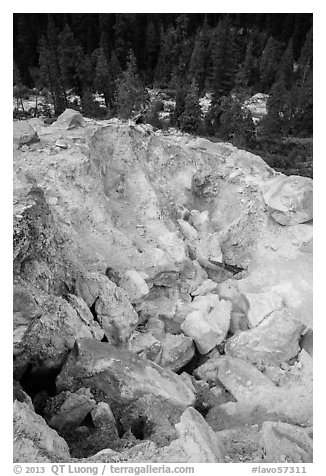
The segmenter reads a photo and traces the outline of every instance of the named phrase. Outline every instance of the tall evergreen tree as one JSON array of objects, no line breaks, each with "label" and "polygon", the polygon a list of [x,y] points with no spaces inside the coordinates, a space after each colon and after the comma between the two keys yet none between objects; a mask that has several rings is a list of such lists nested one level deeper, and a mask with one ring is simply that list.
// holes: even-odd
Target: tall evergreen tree
[{"label": "tall evergreen tree", "polygon": [[195,79],[193,79],[192,83],[188,92],[185,98],[184,110],[179,118],[179,122],[180,128],[186,132],[193,134],[197,134],[201,126],[201,120],[202,112],[199,103],[199,91]]},{"label": "tall evergreen tree", "polygon": [[211,83],[213,94],[213,104],[217,102],[219,98],[228,94],[232,89],[235,83],[236,65],[235,59],[236,55],[235,48],[234,36],[229,18],[225,17],[219,21],[219,23],[214,32],[212,42],[212,58]]},{"label": "tall evergreen tree", "polygon": [[116,14],[116,21],[114,27],[115,37],[115,52],[120,63],[122,68],[126,68],[126,62],[128,57],[128,53],[132,48],[134,51],[137,32],[136,14],[132,13],[122,13],[120,14]]},{"label": "tall evergreen tree", "polygon": [[63,81],[65,89],[73,88],[76,84],[78,74],[80,57],[81,53],[81,48],[76,42],[72,31],[69,25],[66,24],[62,32],[59,33],[58,38],[58,60]]},{"label": "tall evergreen tree", "polygon": [[128,57],[127,65],[127,69],[123,72],[121,77],[117,81],[116,104],[118,116],[124,119],[131,117],[132,113],[144,107],[146,100],[146,92],[137,72],[136,58],[132,50],[131,50]]},{"label": "tall evergreen tree", "polygon": [[63,112],[67,106],[67,101],[63,78],[63,77],[59,61],[58,46],[58,36],[52,15],[48,13],[48,23],[46,39],[43,39],[40,48],[40,68],[44,75],[43,77],[45,81],[48,81],[52,94],[55,112],[57,115]]},{"label": "tall evergreen tree", "polygon": [[247,109],[243,108],[243,101],[241,97],[234,94],[222,98],[220,102],[220,108],[221,112],[220,121],[219,133],[223,138],[232,142],[236,147],[254,147],[256,140],[255,126],[252,119],[251,114]]},{"label": "tall evergreen tree", "polygon": [[207,77],[209,73],[209,57],[210,53],[209,44],[209,30],[207,22],[207,17],[206,17],[202,28],[197,30],[194,46],[190,60],[189,67],[189,77],[190,81],[195,80],[198,86],[200,93],[203,93],[206,87]]},{"label": "tall evergreen tree", "polygon": [[293,39],[291,38],[288,43],[280,62],[276,76],[277,80],[281,75],[284,79],[285,85],[288,90],[292,87],[294,76],[294,69],[293,46]]},{"label": "tall evergreen tree", "polygon": [[157,63],[154,74],[155,83],[156,83],[158,87],[166,87],[170,81],[173,68],[173,59],[171,54],[174,44],[176,40],[176,33],[174,28],[172,25],[165,33],[162,27],[161,31],[160,39],[160,49]]},{"label": "tall evergreen tree", "polygon": [[283,137],[288,132],[289,108],[289,94],[286,88],[284,78],[281,76],[273,85],[270,91],[270,95],[267,102],[267,115],[262,119],[260,127],[260,135],[265,138],[269,138],[278,139]]},{"label": "tall evergreen tree", "polygon": [[256,62],[253,53],[252,43],[250,40],[247,46],[245,58],[243,65],[241,66],[237,75],[237,83],[239,87],[246,88],[252,86],[256,83],[258,78],[258,74]]},{"label": "tall evergreen tree", "polygon": [[281,44],[276,40],[272,37],[270,37],[262,53],[260,60],[260,74],[261,82],[260,86],[261,88],[261,92],[267,93],[275,81],[277,71],[281,55]]},{"label": "tall evergreen tree", "polygon": [[108,62],[105,53],[104,48],[100,47],[98,52],[98,56],[95,70],[94,85],[98,92],[104,95],[105,103],[106,107],[108,107],[110,102],[110,90],[109,86],[110,82],[110,72]]},{"label": "tall evergreen tree", "polygon": [[120,76],[121,76],[122,72],[121,67],[117,58],[114,51],[112,51],[111,55],[111,59],[109,65],[109,78],[107,86],[109,106],[112,112],[116,110],[116,104],[115,100],[117,87],[117,81]]},{"label": "tall evergreen tree", "polygon": [[159,35],[157,30],[153,22],[150,22],[147,27],[146,32],[145,46],[146,56],[146,78],[149,83],[152,83],[154,79],[154,72],[156,65],[159,46]]},{"label": "tall evergreen tree", "polygon": [[307,77],[309,73],[313,68],[313,32],[312,27],[308,32],[303,46],[300,55],[298,62],[297,77],[298,75],[300,86],[304,86]]}]

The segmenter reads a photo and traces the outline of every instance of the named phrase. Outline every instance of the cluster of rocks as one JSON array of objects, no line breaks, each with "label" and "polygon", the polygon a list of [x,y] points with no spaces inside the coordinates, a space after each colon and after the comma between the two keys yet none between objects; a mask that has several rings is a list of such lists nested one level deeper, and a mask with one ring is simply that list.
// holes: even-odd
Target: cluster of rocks
[{"label": "cluster of rocks", "polygon": [[[140,126],[113,123],[114,134],[122,135],[121,142],[104,149],[110,163],[103,167],[84,147],[82,155],[75,143],[81,140],[83,130],[92,132],[90,143],[96,142],[99,125],[87,122],[79,113],[67,110],[52,127],[58,161],[53,164],[51,180],[62,180],[58,189],[49,189],[51,182],[43,178],[21,178],[21,167],[29,167],[29,155],[20,149],[46,137],[16,130],[16,158],[19,163],[14,229],[14,456],[15,462],[180,462],[184,463],[231,462],[312,462],[312,331],[310,319],[304,320],[310,302],[293,299],[301,292],[289,279],[298,272],[297,263],[305,263],[304,276],[298,286],[308,288],[311,232],[307,230],[303,240],[301,230],[312,217],[312,180],[276,175],[258,157],[226,151],[219,169],[180,171],[179,183],[187,182],[186,192],[180,186],[179,197],[188,197],[171,209],[171,203],[164,202],[160,194],[170,195],[169,180],[162,184],[159,174],[152,178],[153,188],[138,189],[128,203],[128,196],[136,183],[149,187],[141,167],[130,169],[131,181],[124,175],[122,192],[117,190],[121,176],[114,154],[121,153],[126,161],[126,137],[132,134],[135,152],[142,155],[145,147],[153,147],[147,175],[166,147],[171,152],[171,140],[144,134]],[[102,205],[107,215],[107,223],[99,222],[101,208],[90,210],[80,198],[81,188],[96,196],[100,191],[90,188],[94,177],[103,180]],[[85,230],[74,218],[83,211],[96,231],[97,250]],[[102,247],[109,246],[108,233],[101,242],[98,237],[106,225],[112,236],[111,260],[98,258]],[[83,184],[75,171],[66,167],[80,155],[85,174]],[[137,222],[124,210],[138,201],[143,205],[137,211]],[[62,186],[65,179],[77,195]],[[188,136],[187,147],[186,152],[195,148]],[[85,248],[77,247],[78,240],[85,241]],[[175,162],[169,162],[176,177]],[[151,265],[141,266],[142,258]]]}]

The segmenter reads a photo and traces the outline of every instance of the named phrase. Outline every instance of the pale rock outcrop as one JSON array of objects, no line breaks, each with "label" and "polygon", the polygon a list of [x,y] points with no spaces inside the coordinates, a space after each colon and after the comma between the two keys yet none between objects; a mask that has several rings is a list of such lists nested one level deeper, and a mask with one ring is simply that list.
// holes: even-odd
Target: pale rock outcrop
[{"label": "pale rock outcrop", "polygon": [[196,229],[188,222],[182,219],[178,219],[178,222],[180,226],[182,232],[185,238],[189,240],[196,240],[198,237],[198,233]]},{"label": "pale rock outcrop", "polygon": [[143,276],[135,270],[127,270],[121,278],[119,283],[119,287],[123,288],[127,293],[131,302],[134,302],[142,298],[148,294],[150,290]]},{"label": "pale rock outcrop", "polygon": [[191,295],[194,296],[206,295],[207,294],[217,290],[218,284],[214,281],[210,279],[206,279],[208,280],[203,281],[196,289],[191,292]]},{"label": "pale rock outcrop", "polygon": [[95,302],[95,310],[97,315],[97,319],[103,330],[109,342],[116,345],[123,344],[127,342],[138,323],[138,315],[132,306],[126,291],[116,285],[105,277],[102,278],[100,285],[100,289],[98,297]]},{"label": "pale rock outcrop", "polygon": [[197,210],[192,210],[190,213],[189,222],[194,226],[197,231],[202,233],[206,233],[209,231],[210,227],[210,223],[209,212],[206,210],[202,212],[200,212]]},{"label": "pale rock outcrop", "polygon": [[273,422],[267,421],[262,424],[261,444],[264,454],[263,461],[267,463],[313,463],[313,445],[312,440],[308,435],[306,431],[300,427],[281,422]]},{"label": "pale rock outcrop", "polygon": [[273,219],[282,225],[293,225],[303,223],[313,218],[313,182],[310,178],[299,176],[279,176],[266,184],[263,196],[265,203],[269,208]]},{"label": "pale rock outcrop", "polygon": [[270,292],[256,293],[244,293],[244,296],[248,302],[249,306],[246,317],[251,328],[257,326],[263,319],[274,311],[283,307],[284,303],[282,297],[274,292],[268,291]]},{"label": "pale rock outcrop", "polygon": [[65,440],[59,436],[56,431],[48,427],[42,416],[38,415],[25,403],[20,402],[16,400],[13,407],[14,421],[14,454],[13,459],[15,463],[40,463],[67,462],[70,458],[69,448]]},{"label": "pale rock outcrop", "polygon": [[32,294],[27,288],[22,285],[14,285],[13,294],[13,341],[14,345],[19,344],[28,328],[34,318],[38,317],[42,314],[42,310],[40,308],[37,304]]},{"label": "pale rock outcrop", "polygon": [[209,312],[204,312],[199,310],[189,313],[181,326],[183,333],[193,339],[199,352],[202,354],[206,354],[225,339],[230,323],[231,303],[226,301],[219,301],[216,306],[212,308]]},{"label": "pale rock outcrop", "polygon": [[40,141],[39,137],[36,130],[28,123],[30,122],[23,120],[25,121],[14,121],[13,126],[13,140],[15,145],[16,143],[18,148],[19,148],[25,145],[29,145]]},{"label": "pale rock outcrop", "polygon": [[142,332],[134,331],[130,338],[128,349],[132,352],[140,356],[148,359],[159,364],[161,359],[162,351],[162,345],[160,341],[149,332]]},{"label": "pale rock outcrop", "polygon": [[276,386],[253,365],[243,360],[226,356],[220,356],[210,359],[196,370],[196,375],[204,380],[216,383],[220,382],[237,401],[246,401],[250,402],[254,400],[259,401],[259,394],[274,390]]},{"label": "pale rock outcrop", "polygon": [[195,254],[196,252],[196,257],[199,263],[204,266],[212,260],[221,263],[223,262],[223,257],[220,245],[219,233],[206,233],[197,240],[196,245]]},{"label": "pale rock outcrop", "polygon": [[85,120],[81,114],[81,113],[75,110],[71,109],[66,109],[58,118],[56,121],[52,126],[52,128],[57,127],[57,128],[70,130],[79,127],[84,127],[86,124]]},{"label": "pale rock outcrop", "polygon": [[240,333],[235,335],[228,340],[225,347],[226,354],[234,357],[238,357],[255,364],[258,363],[269,365],[278,365],[289,360],[297,355],[300,350],[299,340],[305,326],[296,320],[292,312],[285,308],[282,309],[274,311],[258,325],[252,329]]},{"label": "pale rock outcrop", "polygon": [[71,305],[76,311],[80,318],[89,328],[94,338],[100,340],[104,337],[104,332],[97,321],[94,320],[94,317],[89,308],[85,302],[81,297],[74,295],[69,294],[67,297],[68,301]]},{"label": "pale rock outcrop", "polygon": [[181,334],[177,335],[168,334],[161,340],[162,348],[162,355],[159,364],[163,367],[176,372],[186,365],[193,357],[195,353],[195,347],[191,338]]}]

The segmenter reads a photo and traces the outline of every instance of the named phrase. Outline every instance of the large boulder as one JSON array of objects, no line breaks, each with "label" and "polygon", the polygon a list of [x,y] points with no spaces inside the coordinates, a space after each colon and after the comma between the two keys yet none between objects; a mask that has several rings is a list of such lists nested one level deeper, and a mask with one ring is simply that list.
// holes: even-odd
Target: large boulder
[{"label": "large boulder", "polygon": [[65,430],[70,430],[78,427],[82,423],[86,416],[88,414],[95,408],[96,402],[91,394],[90,390],[85,388],[80,388],[75,393],[67,392],[63,392],[50,399],[47,404],[45,411],[49,426],[58,431]]},{"label": "large boulder", "polygon": [[305,430],[300,427],[280,422],[273,422],[267,421],[262,424],[261,444],[264,454],[264,462],[269,463],[313,463],[313,442]]},{"label": "large boulder", "polygon": [[40,316],[42,312],[40,308],[36,302],[32,294],[26,286],[16,284],[18,285],[14,285],[13,296],[13,341],[14,345],[18,345],[21,341],[28,327],[35,318]]},{"label": "large boulder", "polygon": [[216,435],[203,418],[194,408],[188,408],[182,415],[179,423],[175,424],[175,429],[178,436],[168,446],[158,447],[154,442],[148,441],[142,443],[120,453],[109,450],[102,451],[89,458],[81,460],[86,463],[106,463],[108,462],[115,463],[128,461],[134,463],[220,463],[224,461],[223,449],[220,438]]},{"label": "large boulder", "polygon": [[72,109],[66,109],[58,118],[56,121],[53,125],[53,127],[56,127],[69,130],[78,127],[83,127],[87,124],[86,123],[83,117],[80,112],[77,111]]},{"label": "large boulder", "polygon": [[149,288],[143,276],[135,270],[129,270],[124,273],[119,283],[119,286],[124,289],[127,293],[131,302],[137,301],[139,299],[143,298],[149,292]]},{"label": "large boulder", "polygon": [[29,365],[31,372],[35,375],[58,371],[63,364],[69,352],[73,347],[76,339],[83,337],[93,337],[92,327],[90,323],[85,323],[73,307],[65,300],[59,297],[49,296],[46,301],[42,303],[41,312],[41,316],[34,319],[27,328],[20,341],[20,345],[21,353],[15,357],[14,365],[17,376],[20,376]]},{"label": "large boulder", "polygon": [[273,219],[282,225],[293,225],[306,222],[313,218],[313,182],[310,178],[299,176],[280,176],[273,179],[266,184],[263,194],[264,201],[269,208]]},{"label": "large boulder", "polygon": [[179,437],[171,443],[168,447],[164,448],[163,455],[164,461],[171,463],[212,463],[223,462],[223,447],[218,437],[209,426],[199,412],[192,408],[188,408],[182,415],[180,421],[175,427]]},{"label": "large boulder", "polygon": [[29,145],[36,142],[40,140],[36,131],[27,121],[14,121],[13,126],[13,140],[15,144],[17,144],[18,149],[24,145]]},{"label": "large boulder", "polygon": [[196,310],[188,314],[181,326],[183,333],[193,339],[198,350],[201,354],[205,355],[224,340],[228,331],[230,323],[230,315],[232,306],[230,302],[222,300],[220,301],[207,313],[207,309]]},{"label": "large boulder", "polygon": [[191,338],[181,334],[177,335],[168,334],[161,340],[162,348],[162,354],[159,363],[162,367],[166,368],[175,372],[179,371],[183,367],[194,357],[195,353],[195,347]]},{"label": "large boulder", "polygon": [[20,402],[16,400],[13,407],[14,423],[14,456],[13,458],[15,463],[42,463],[67,462],[70,458],[69,449],[65,440],[59,436],[56,431],[48,427],[42,416],[38,415],[25,403]]},{"label": "large boulder", "polygon": [[276,386],[253,365],[240,359],[226,356],[218,356],[210,359],[201,366],[196,369],[196,376],[207,381],[217,383],[221,383],[232,396],[238,401],[246,401],[250,402],[254,400],[259,401],[259,395],[268,391],[272,392]]},{"label": "large boulder", "polygon": [[249,307],[247,313],[247,319],[248,323],[251,328],[256,326],[267,316],[277,309],[281,309],[284,305],[283,298],[276,293],[271,291],[267,292],[257,293],[251,293],[247,292],[243,294],[248,303]]},{"label": "large boulder", "polygon": [[125,344],[129,339],[133,331],[136,327],[138,323],[138,315],[132,306],[126,291],[117,286],[106,278],[104,276],[100,283],[100,288],[99,295],[95,302],[95,310],[97,317],[97,319],[103,329],[108,341],[116,345]]},{"label": "large boulder", "polygon": [[108,403],[115,414],[123,412],[123,408],[144,395],[148,394],[159,396],[176,405],[185,407],[193,405],[195,398],[194,394],[178,375],[157,365],[149,360],[140,358],[131,352],[117,348],[108,343],[99,342],[94,339],[79,339],[76,343],[56,381],[58,391],[68,390],[74,392],[81,386],[89,388],[97,401],[103,401]]},{"label": "large boulder", "polygon": [[278,365],[291,359],[297,355],[300,350],[299,341],[305,326],[294,318],[293,314],[288,309],[284,308],[283,309],[274,311],[257,326],[250,330],[241,332],[235,335],[228,340],[225,347],[226,354],[243,359],[255,364]]}]

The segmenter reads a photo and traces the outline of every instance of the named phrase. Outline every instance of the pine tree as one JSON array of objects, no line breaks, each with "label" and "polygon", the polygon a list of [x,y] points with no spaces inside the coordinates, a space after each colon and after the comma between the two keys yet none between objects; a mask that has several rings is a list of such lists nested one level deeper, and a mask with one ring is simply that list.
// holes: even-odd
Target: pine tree
[{"label": "pine tree", "polygon": [[288,132],[289,106],[289,95],[286,89],[284,78],[281,76],[274,84],[271,89],[267,104],[267,115],[262,119],[260,127],[260,135],[265,138],[270,138],[277,139],[282,137]]},{"label": "pine tree", "polygon": [[295,83],[291,89],[289,94],[290,102],[290,127],[292,134],[302,136],[312,136],[313,132],[313,41],[312,28],[307,33],[306,38],[299,57],[297,71],[295,74]]},{"label": "pine tree", "polygon": [[111,59],[109,65],[109,78],[107,87],[108,89],[108,96],[109,106],[111,110],[111,111],[116,112],[115,96],[116,98],[117,82],[118,78],[121,76],[122,72],[120,64],[114,51],[112,51],[111,55]]},{"label": "pine tree", "polygon": [[188,93],[185,98],[184,110],[179,119],[179,123],[181,130],[189,133],[194,134],[198,133],[201,126],[201,120],[202,112],[198,101],[199,97],[199,91],[195,79],[193,79],[191,86]]},{"label": "pine tree", "polygon": [[180,127],[180,118],[182,115],[185,109],[185,103],[186,93],[184,85],[180,82],[179,84],[176,91],[176,103],[174,111],[171,118],[171,125],[173,126]]},{"label": "pine tree", "polygon": [[220,102],[220,108],[221,114],[220,116],[219,135],[226,140],[231,141],[236,146],[245,148],[254,146],[256,141],[255,134],[255,128],[250,111],[242,107],[243,101],[241,95],[232,94],[232,96],[223,97]]},{"label": "pine tree", "polygon": [[276,79],[279,79],[281,75],[284,79],[286,89],[290,89],[292,87],[294,76],[294,72],[293,65],[294,61],[293,56],[293,39],[291,38],[286,48],[279,64],[278,70],[276,75]]},{"label": "pine tree", "polygon": [[147,27],[146,32],[145,48],[146,54],[146,78],[148,83],[152,83],[154,79],[154,70],[156,66],[158,49],[159,49],[159,38],[157,30],[153,22],[150,22]]},{"label": "pine tree", "polygon": [[267,93],[275,81],[276,75],[281,54],[281,44],[276,40],[272,37],[270,37],[262,53],[260,60],[260,74],[261,82],[260,86],[261,88],[261,92]]},{"label": "pine tree", "polygon": [[115,47],[115,52],[120,63],[123,69],[126,67],[126,60],[128,57],[128,53],[132,48],[134,52],[135,47],[137,31],[136,14],[132,13],[120,13],[116,15],[116,21],[114,27],[115,37],[114,35]]},{"label": "pine tree", "polygon": [[298,63],[297,75],[299,79],[299,85],[304,87],[305,82],[307,77],[309,73],[313,68],[313,32],[312,27],[308,32],[303,46],[300,55]]},{"label": "pine tree", "polygon": [[48,25],[46,37],[41,37],[39,44],[39,63],[41,75],[41,81],[50,88],[56,116],[57,115],[61,114],[67,106],[67,100],[65,90],[63,77],[59,61],[58,44],[58,35],[53,20],[52,15],[48,13]]},{"label": "pine tree", "polygon": [[171,87],[175,87],[179,81],[185,81],[186,79],[192,48],[191,47],[191,41],[188,36],[188,27],[189,21],[187,15],[182,14],[176,19],[175,40],[170,51],[170,55],[172,63]]},{"label": "pine tree", "polygon": [[155,69],[154,76],[155,82],[158,87],[166,87],[170,81],[173,68],[173,64],[171,52],[174,44],[176,40],[176,35],[174,27],[170,27],[165,33],[163,29],[161,29],[160,49],[157,64]]},{"label": "pine tree", "polygon": [[212,66],[210,82],[213,92],[212,104],[216,103],[220,97],[227,95],[232,89],[235,83],[236,66],[235,59],[236,58],[234,37],[229,19],[227,17],[220,20],[213,34],[212,45]]},{"label": "pine tree", "polygon": [[248,45],[247,45],[245,58],[243,66],[240,69],[237,76],[237,85],[243,88],[247,88],[254,85],[257,80],[257,69],[255,59],[253,55],[252,41],[249,41]]},{"label": "pine tree", "polygon": [[133,112],[142,108],[146,102],[146,92],[138,75],[135,55],[131,49],[128,58],[127,65],[127,69],[123,72],[121,77],[117,81],[116,104],[118,116],[124,119],[130,118]]},{"label": "pine tree", "polygon": [[77,51],[82,48],[77,45],[73,33],[70,28],[69,24],[66,24],[62,32],[59,33],[58,38],[58,60],[63,81],[65,89],[69,89],[75,86],[79,68],[79,60],[81,51]]},{"label": "pine tree", "polygon": [[198,85],[200,92],[203,92],[205,87],[206,74],[207,70],[207,62],[206,58],[207,52],[207,42],[203,30],[199,30],[197,33],[190,61],[189,68],[189,77],[190,81],[195,80]]},{"label": "pine tree", "polygon": [[109,84],[110,82],[110,72],[108,62],[105,53],[104,49],[100,46],[98,53],[98,55],[95,72],[94,85],[98,93],[99,93],[104,95],[105,103],[106,107],[108,107],[111,101]]}]

